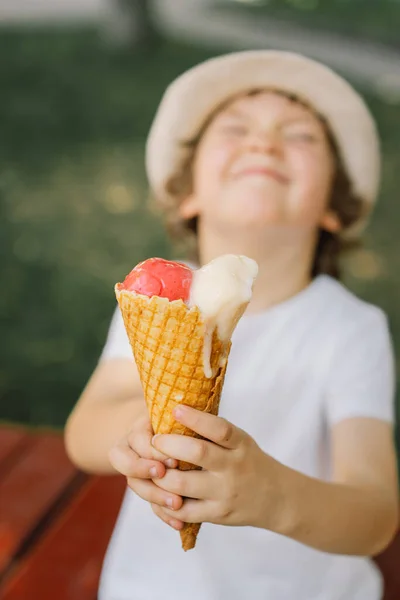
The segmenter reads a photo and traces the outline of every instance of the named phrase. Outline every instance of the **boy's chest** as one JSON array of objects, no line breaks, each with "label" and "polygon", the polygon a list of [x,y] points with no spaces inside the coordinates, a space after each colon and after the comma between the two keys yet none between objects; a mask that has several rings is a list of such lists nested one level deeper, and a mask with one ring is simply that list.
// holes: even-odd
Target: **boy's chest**
[{"label": "boy's chest", "polygon": [[283,446],[299,447],[320,438],[324,424],[324,395],[326,391],[326,380],[329,356],[329,348],[325,347],[319,336],[310,335],[306,328],[296,328],[287,323],[287,326],[274,326],[261,328],[256,335],[254,331],[238,331],[238,336],[233,341],[221,402],[219,414],[248,432],[264,450],[272,453]]}]

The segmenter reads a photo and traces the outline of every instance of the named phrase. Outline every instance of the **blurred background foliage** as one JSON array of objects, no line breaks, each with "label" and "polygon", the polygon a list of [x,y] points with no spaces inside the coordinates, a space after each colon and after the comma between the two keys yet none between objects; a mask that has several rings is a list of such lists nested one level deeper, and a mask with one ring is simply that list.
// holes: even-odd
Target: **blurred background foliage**
[{"label": "blurred background foliage", "polygon": [[217,5],[228,8],[228,10],[236,9],[248,11],[261,17],[269,17],[297,23],[320,31],[335,32],[372,41],[377,41],[400,48],[400,9],[399,0],[235,0],[216,0]]},{"label": "blurred background foliage", "polygon": [[[217,53],[216,49],[187,46],[156,36],[139,48],[128,43],[119,45],[107,43],[94,27],[63,29],[3,28],[0,33],[0,271],[2,292],[0,298],[0,419],[60,427],[77,399],[100,354],[115,303],[113,287],[140,260],[153,255],[175,256],[159,220],[146,209],[147,193],[143,162],[145,136],[162,92],[170,80],[192,65]],[[400,170],[399,102],[366,94],[367,100],[376,116],[383,140],[384,186],[364,248],[346,261],[346,280],[350,287],[364,298],[381,306],[389,315],[398,356],[400,348],[400,243],[398,239]],[[297,17],[299,3],[271,2],[268,7]],[[328,14],[327,6],[346,4],[337,1],[318,4]]]}]

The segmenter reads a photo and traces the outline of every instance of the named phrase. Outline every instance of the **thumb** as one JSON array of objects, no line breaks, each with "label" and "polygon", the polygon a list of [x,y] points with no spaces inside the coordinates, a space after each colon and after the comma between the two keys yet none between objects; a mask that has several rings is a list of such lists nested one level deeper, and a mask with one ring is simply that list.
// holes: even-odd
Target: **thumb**
[{"label": "thumb", "polygon": [[151,425],[149,426],[145,426],[131,431],[128,437],[128,443],[133,450],[142,458],[157,460],[164,463],[171,468],[175,468],[178,464],[176,460],[171,458],[154,448],[151,442],[153,437],[153,431]]}]

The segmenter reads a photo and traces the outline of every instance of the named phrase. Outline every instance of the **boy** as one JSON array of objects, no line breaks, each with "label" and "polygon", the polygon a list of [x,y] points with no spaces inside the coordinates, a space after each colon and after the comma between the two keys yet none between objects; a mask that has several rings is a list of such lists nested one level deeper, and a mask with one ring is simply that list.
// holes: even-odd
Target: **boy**
[{"label": "boy", "polygon": [[[378,141],[374,123],[363,101],[345,81],[323,66],[301,56],[280,52],[240,52],[211,60],[183,74],[167,89],[150,132],[147,148],[147,169],[151,187],[175,234],[192,236],[200,265],[224,253],[244,254],[258,261],[259,272],[250,306],[236,328],[218,418],[181,407],[175,417],[205,439],[166,435],[153,438],[138,378],[120,316],[116,311],[102,358],[66,426],[66,442],[71,458],[86,471],[124,473],[129,487],[104,564],[100,600],[182,598],[205,599],[338,600],[377,600],[382,597],[380,577],[367,557],[378,553],[388,544],[396,529],[398,499],[393,430],[394,369],[390,338],[384,313],[354,297],[339,282],[338,258],[343,245],[361,231],[376,196],[379,176]],[[195,549],[184,555],[175,532],[185,522],[204,522]],[[175,468],[179,459],[202,466],[200,471],[180,472]]]}]

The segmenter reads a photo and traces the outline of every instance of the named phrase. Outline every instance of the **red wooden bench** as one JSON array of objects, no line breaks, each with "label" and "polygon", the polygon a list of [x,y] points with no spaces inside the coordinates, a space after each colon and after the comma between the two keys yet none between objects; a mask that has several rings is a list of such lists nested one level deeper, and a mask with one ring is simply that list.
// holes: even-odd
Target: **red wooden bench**
[{"label": "red wooden bench", "polygon": [[[0,430],[0,600],[96,600],[99,577],[103,559],[125,488],[125,480],[121,477],[104,477],[83,475],[72,466],[65,454],[62,436],[56,433],[39,431],[32,432],[25,429],[2,426]],[[385,600],[400,600],[400,534],[389,548],[376,559],[384,575],[386,585]]]}]

